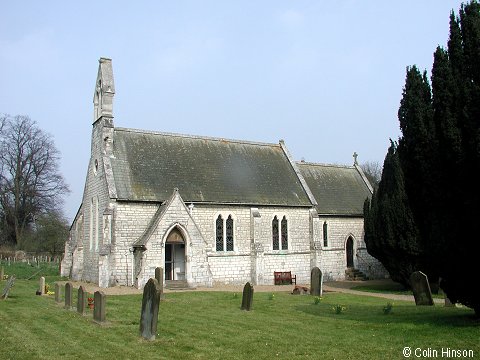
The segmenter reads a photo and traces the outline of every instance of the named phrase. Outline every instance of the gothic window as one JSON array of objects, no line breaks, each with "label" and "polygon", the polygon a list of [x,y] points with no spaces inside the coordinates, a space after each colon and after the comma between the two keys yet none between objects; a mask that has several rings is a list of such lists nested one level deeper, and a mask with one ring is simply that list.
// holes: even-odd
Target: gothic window
[{"label": "gothic window", "polygon": [[275,216],[272,222],[272,234],[273,246],[273,250],[279,250],[279,222],[277,216]]},{"label": "gothic window", "polygon": [[231,251],[235,250],[233,248],[233,220],[231,216],[232,215],[229,215],[226,221],[226,251]]},{"label": "gothic window", "polygon": [[216,251],[222,251],[224,250],[223,227],[223,220],[221,216],[222,215],[219,215],[216,221]]},{"label": "gothic window", "polygon": [[93,239],[94,221],[94,202],[92,197],[90,205],[89,228],[89,249],[92,250],[93,244]]},{"label": "gothic window", "polygon": [[95,234],[95,250],[98,251],[99,245],[99,200],[97,196],[95,199],[95,230],[94,228]]},{"label": "gothic window", "polygon": [[285,216],[283,216],[283,218],[281,222],[281,241],[283,251],[288,249],[288,235],[287,220]]},{"label": "gothic window", "polygon": [[323,243],[324,247],[327,247],[328,245],[328,235],[327,222],[325,221],[323,225]]}]

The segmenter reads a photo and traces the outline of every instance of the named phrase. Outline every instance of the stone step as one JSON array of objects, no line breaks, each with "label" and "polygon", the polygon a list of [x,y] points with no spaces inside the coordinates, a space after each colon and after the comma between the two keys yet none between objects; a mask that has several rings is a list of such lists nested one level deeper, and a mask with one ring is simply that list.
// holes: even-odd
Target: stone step
[{"label": "stone step", "polygon": [[165,283],[165,288],[171,290],[191,290],[196,289],[190,286],[189,286],[186,280],[166,280]]},{"label": "stone step", "polygon": [[364,273],[357,269],[353,268],[349,268],[345,270],[346,280],[360,281],[364,281],[369,279],[368,278]]}]

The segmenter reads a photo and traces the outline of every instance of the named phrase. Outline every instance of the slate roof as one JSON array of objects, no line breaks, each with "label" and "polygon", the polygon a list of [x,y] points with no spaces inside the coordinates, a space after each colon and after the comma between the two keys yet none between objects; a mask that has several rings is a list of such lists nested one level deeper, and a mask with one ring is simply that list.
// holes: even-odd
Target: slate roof
[{"label": "slate roof", "polygon": [[317,202],[316,208],[318,213],[324,215],[363,216],[363,205],[366,198],[371,196],[371,192],[362,175],[358,169],[354,166],[345,166],[318,164],[302,162],[296,162],[300,171]]},{"label": "slate roof", "polygon": [[178,188],[181,195],[185,202],[197,202],[260,205],[311,206],[309,199],[285,152],[279,144],[268,144],[164,133],[158,133],[131,129],[115,128],[114,133],[112,167],[118,200],[143,201],[164,201],[169,198],[174,188]]}]

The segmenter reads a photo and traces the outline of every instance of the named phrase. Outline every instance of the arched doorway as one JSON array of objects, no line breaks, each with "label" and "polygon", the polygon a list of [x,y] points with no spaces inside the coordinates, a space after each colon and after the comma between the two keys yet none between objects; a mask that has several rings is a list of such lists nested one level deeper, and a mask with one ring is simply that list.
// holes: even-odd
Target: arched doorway
[{"label": "arched doorway", "polygon": [[354,242],[352,238],[353,237],[349,237],[346,242],[346,254],[347,268],[353,268],[354,266],[354,259],[353,255],[354,249],[353,250]]},{"label": "arched doorway", "polygon": [[183,236],[179,229],[175,227],[168,235],[165,244],[165,280],[185,280],[185,241]]}]

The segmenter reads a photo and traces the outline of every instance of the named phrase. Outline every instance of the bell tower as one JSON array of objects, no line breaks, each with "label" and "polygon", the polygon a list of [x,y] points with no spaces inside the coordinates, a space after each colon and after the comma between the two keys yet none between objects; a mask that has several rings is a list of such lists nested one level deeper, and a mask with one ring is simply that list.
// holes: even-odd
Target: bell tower
[{"label": "bell tower", "polygon": [[112,63],[111,59],[103,57],[99,59],[99,65],[93,100],[94,104],[94,113],[93,124],[100,120],[104,119],[104,126],[108,126],[113,127],[113,100],[115,92]]}]

